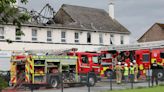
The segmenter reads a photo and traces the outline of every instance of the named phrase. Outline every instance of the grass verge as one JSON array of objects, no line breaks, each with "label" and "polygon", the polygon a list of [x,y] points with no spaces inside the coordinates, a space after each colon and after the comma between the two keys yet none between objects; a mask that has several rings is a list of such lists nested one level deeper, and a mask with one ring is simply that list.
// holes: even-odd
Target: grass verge
[{"label": "grass verge", "polygon": [[140,88],[132,89],[120,90],[106,91],[103,92],[164,92],[164,86],[153,86],[155,87],[147,88]]}]

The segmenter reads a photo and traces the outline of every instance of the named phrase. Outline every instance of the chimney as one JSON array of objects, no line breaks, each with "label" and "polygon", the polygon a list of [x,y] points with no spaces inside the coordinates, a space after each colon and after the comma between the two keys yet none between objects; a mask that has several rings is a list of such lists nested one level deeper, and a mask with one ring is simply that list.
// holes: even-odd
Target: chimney
[{"label": "chimney", "polygon": [[114,18],[114,3],[110,2],[109,5],[109,15],[113,20]]}]

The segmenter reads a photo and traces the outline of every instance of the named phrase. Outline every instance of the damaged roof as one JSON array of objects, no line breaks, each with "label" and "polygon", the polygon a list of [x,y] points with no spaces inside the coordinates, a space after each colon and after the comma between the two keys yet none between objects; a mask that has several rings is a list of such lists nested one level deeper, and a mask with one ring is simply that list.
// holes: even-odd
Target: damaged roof
[{"label": "damaged roof", "polygon": [[[86,7],[71,5],[63,4],[57,13],[54,18],[54,20],[60,20],[56,22],[63,25],[61,26],[77,28],[85,29],[83,30],[87,29],[95,31],[112,32],[122,33],[129,34],[131,33],[122,25],[115,19],[112,19],[106,11],[102,9],[99,9]],[[61,20],[63,21],[60,21]]]}]

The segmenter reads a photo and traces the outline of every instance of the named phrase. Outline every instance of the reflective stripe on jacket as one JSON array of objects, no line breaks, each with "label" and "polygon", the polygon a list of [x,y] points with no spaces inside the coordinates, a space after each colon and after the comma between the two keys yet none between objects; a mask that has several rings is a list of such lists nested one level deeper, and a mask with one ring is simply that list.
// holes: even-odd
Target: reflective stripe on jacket
[{"label": "reflective stripe on jacket", "polygon": [[127,76],[128,76],[129,68],[128,67],[124,67],[124,75]]},{"label": "reflective stripe on jacket", "polygon": [[139,72],[138,71],[138,65],[136,64],[134,65],[135,71]]},{"label": "reflective stripe on jacket", "polygon": [[135,68],[134,67],[130,67],[130,74],[134,74],[134,70]]},{"label": "reflective stripe on jacket", "polygon": [[120,65],[116,65],[115,68],[116,71],[121,71],[122,69],[122,67]]}]

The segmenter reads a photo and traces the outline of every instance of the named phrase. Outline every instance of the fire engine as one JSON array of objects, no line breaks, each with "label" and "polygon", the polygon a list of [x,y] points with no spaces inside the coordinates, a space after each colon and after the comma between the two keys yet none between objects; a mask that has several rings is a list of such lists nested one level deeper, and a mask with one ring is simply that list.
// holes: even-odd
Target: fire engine
[{"label": "fire engine", "polygon": [[127,63],[128,65],[129,66],[132,61],[133,63],[133,60],[136,60],[137,63],[140,71],[139,74],[140,75],[146,75],[146,71],[150,68],[151,63],[153,63],[155,59],[157,62],[157,63],[161,65],[160,71],[158,73],[158,77],[160,80],[164,79],[164,71],[162,66],[164,66],[164,41],[159,41],[154,42],[150,42],[140,43],[127,45],[123,45],[111,46],[98,48],[101,53],[102,59],[101,76],[105,76],[109,77],[110,76],[114,77],[114,72],[113,74],[114,66],[115,66],[117,62],[121,62],[123,67],[124,64]]},{"label": "fire engine", "polygon": [[33,85],[38,87],[38,85],[41,86],[48,86],[56,88],[62,83],[67,84],[70,86],[71,86],[77,83],[86,83],[88,79],[90,87],[91,86],[94,86],[96,82],[100,79],[100,69],[99,58],[99,54],[95,53],[79,52],[70,52],[69,55],[64,55],[66,56],[61,55],[51,54],[46,53],[46,55],[38,54],[40,55],[35,55],[28,53],[28,55],[23,53],[24,54],[16,54],[12,56],[11,63],[11,75],[10,84],[12,84],[15,88],[21,86],[25,85],[29,85],[33,84]]}]

